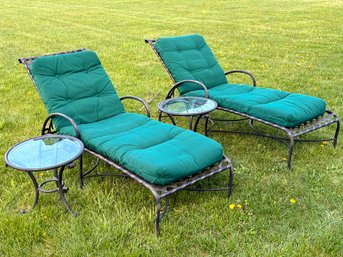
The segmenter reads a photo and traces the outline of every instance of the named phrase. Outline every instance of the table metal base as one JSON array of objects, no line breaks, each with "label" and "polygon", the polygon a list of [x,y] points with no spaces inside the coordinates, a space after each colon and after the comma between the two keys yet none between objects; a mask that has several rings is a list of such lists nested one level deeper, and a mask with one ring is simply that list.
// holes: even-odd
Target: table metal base
[{"label": "table metal base", "polygon": [[[32,207],[31,209],[32,209],[37,205],[39,198],[39,194],[40,192],[45,193],[51,193],[58,192],[60,195],[61,200],[65,208],[72,214],[74,214],[72,209],[67,201],[65,197],[65,194],[68,190],[68,188],[64,186],[64,183],[62,178],[63,176],[63,172],[65,168],[65,166],[63,166],[58,169],[54,169],[54,177],[50,179],[46,180],[39,184],[38,184],[36,179],[32,171],[26,171],[26,172],[30,177],[32,181],[35,188],[35,195]],[[47,190],[43,188],[44,185],[51,182],[55,182],[57,188],[53,189]],[[21,213],[26,213],[22,211],[21,211]]]}]

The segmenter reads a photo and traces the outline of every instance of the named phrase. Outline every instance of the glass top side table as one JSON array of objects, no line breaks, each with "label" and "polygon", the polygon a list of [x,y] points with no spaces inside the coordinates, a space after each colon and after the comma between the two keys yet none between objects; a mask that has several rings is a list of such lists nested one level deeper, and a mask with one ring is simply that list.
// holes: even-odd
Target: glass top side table
[{"label": "glass top side table", "polygon": [[[69,212],[73,213],[64,195],[67,190],[62,179],[64,168],[72,163],[81,156],[84,146],[80,140],[73,137],[61,135],[45,135],[43,136],[37,137],[26,140],[17,144],[8,150],[5,155],[5,159],[6,165],[18,170],[26,172],[30,176],[35,188],[35,198],[32,207],[33,209],[38,202],[40,192],[45,193],[59,192],[62,201],[65,207]],[[43,182],[38,185],[37,181],[33,173],[39,171],[47,171],[52,169],[54,172],[54,177]],[[43,186],[50,182],[55,182],[57,188],[48,190],[44,189]]]},{"label": "glass top side table", "polygon": [[[209,117],[209,113],[217,108],[217,103],[211,99],[199,97],[194,97],[188,96],[190,97],[180,97],[170,98],[162,101],[158,104],[159,116],[160,121],[162,117],[162,113],[165,113],[171,120],[174,125],[176,125],[175,118],[174,120],[173,116],[190,116],[189,128],[190,129],[196,132],[198,124],[200,120],[204,115],[205,119],[205,134],[207,137],[207,129]],[[197,116],[194,128],[192,120],[193,116]]]}]

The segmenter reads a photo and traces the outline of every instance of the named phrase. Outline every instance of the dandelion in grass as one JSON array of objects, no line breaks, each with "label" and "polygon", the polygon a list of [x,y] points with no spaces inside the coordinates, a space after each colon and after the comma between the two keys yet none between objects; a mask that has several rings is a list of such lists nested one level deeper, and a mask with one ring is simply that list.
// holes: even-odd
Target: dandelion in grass
[{"label": "dandelion in grass", "polygon": [[291,204],[295,204],[297,202],[295,198],[291,198],[290,201]]},{"label": "dandelion in grass", "polygon": [[323,147],[326,145],[328,145],[328,142],[327,141],[323,141],[321,144],[322,148]]},{"label": "dandelion in grass", "polygon": [[245,199],[245,203],[232,203],[229,205],[229,209],[233,210],[235,209],[239,211],[244,212],[247,210],[248,206],[248,203]]}]

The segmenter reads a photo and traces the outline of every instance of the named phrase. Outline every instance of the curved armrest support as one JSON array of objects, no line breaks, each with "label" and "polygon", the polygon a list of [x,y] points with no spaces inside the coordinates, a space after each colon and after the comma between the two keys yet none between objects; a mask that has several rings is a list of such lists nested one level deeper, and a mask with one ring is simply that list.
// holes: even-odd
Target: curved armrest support
[{"label": "curved armrest support", "polygon": [[148,118],[149,116],[150,118],[150,109],[148,103],[146,102],[142,99],[138,97],[134,96],[122,96],[124,97],[120,97],[120,99],[121,101],[127,99],[131,99],[136,100],[142,103],[144,106],[146,110]]},{"label": "curved armrest support", "polygon": [[[49,115],[44,122],[42,127],[41,134],[43,135],[47,132],[51,132],[51,128],[52,124],[51,122],[54,117],[61,117],[69,121],[69,122],[73,127],[75,131],[76,137],[79,138],[80,138],[80,135],[78,127],[76,123],[73,119],[66,115],[61,113],[53,113]],[[50,122],[49,126],[47,127],[48,122]]]},{"label": "curved armrest support", "polygon": [[184,80],[180,81],[173,85],[173,86],[168,93],[166,97],[166,99],[167,99],[171,98],[174,94],[175,90],[180,86],[185,83],[193,83],[199,85],[204,89],[205,93],[205,97],[207,98],[209,97],[208,90],[204,84],[198,81],[194,80]]},{"label": "curved armrest support", "polygon": [[256,80],[253,74],[247,71],[243,70],[232,70],[225,73],[225,75],[228,75],[234,73],[240,73],[247,74],[252,79],[253,85],[255,88],[256,86]]}]

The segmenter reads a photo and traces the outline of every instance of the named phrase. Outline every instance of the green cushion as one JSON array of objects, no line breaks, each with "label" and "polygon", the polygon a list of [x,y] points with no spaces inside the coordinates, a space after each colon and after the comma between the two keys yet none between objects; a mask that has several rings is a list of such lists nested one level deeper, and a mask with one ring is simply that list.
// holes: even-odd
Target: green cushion
[{"label": "green cushion", "polygon": [[[217,102],[219,106],[243,113],[267,121],[277,124],[284,127],[294,127],[302,123],[322,115],[325,112],[326,104],[324,100],[310,96],[298,94],[294,94],[282,91],[264,88],[257,88],[245,85],[228,84],[223,70],[201,35],[189,35],[186,36],[163,38],[158,39],[155,44],[155,48],[163,60],[165,65],[176,82],[187,79],[200,81],[209,89],[209,97]],[[200,87],[193,84],[185,84],[185,86],[179,87],[181,95],[192,96],[204,96],[204,91]]]},{"label": "green cushion", "polygon": [[[193,132],[159,122],[138,114],[126,113],[109,78],[95,53],[90,51],[35,58],[30,67],[33,77],[49,113],[58,112],[68,115],[77,122],[80,133],[80,136],[86,147],[116,162],[150,182],[157,185],[165,185],[192,175],[198,172],[222,159],[223,153],[222,146],[215,141]],[[75,136],[73,129],[70,124],[62,120],[53,120],[59,133]]]},{"label": "green cushion", "polygon": [[[112,84],[101,63],[95,52],[89,51],[79,52],[50,56],[40,57],[34,60],[30,66],[33,78],[37,86],[39,92],[47,108],[49,113],[59,112],[65,114],[74,119],[77,124],[81,124],[99,121],[124,112],[124,109]],[[70,124],[62,119],[54,119],[54,125],[59,129]]]},{"label": "green cushion", "polygon": [[[248,85],[234,84],[223,84],[209,89],[209,97],[217,102],[219,106],[243,113],[285,127],[294,127],[300,124],[318,117],[324,114],[326,107],[325,101],[319,98],[301,94],[290,93],[283,91],[265,88],[253,87]],[[200,96],[204,96],[204,90],[197,90],[189,92],[184,95]]]},{"label": "green cushion", "polygon": [[[211,50],[206,43],[203,37],[199,35],[189,35],[186,36],[163,38],[158,39],[155,44],[155,47],[166,66],[171,73],[175,81],[178,82],[184,80],[196,80],[205,84],[208,89],[228,82],[227,81],[224,71],[217,61]],[[179,87],[180,93],[183,94],[189,91],[198,89],[199,86],[191,83],[187,83]]]},{"label": "green cushion", "polygon": [[[202,171],[205,168],[222,159],[223,154],[223,150],[221,145],[215,141],[204,136],[175,126],[159,122],[142,115],[130,113],[123,113],[107,119],[92,123],[83,124],[79,125],[81,139],[84,143],[86,147],[111,159],[127,168],[148,181],[156,185],[166,185]],[[70,127],[64,127],[58,133],[73,135],[73,129]]]}]

